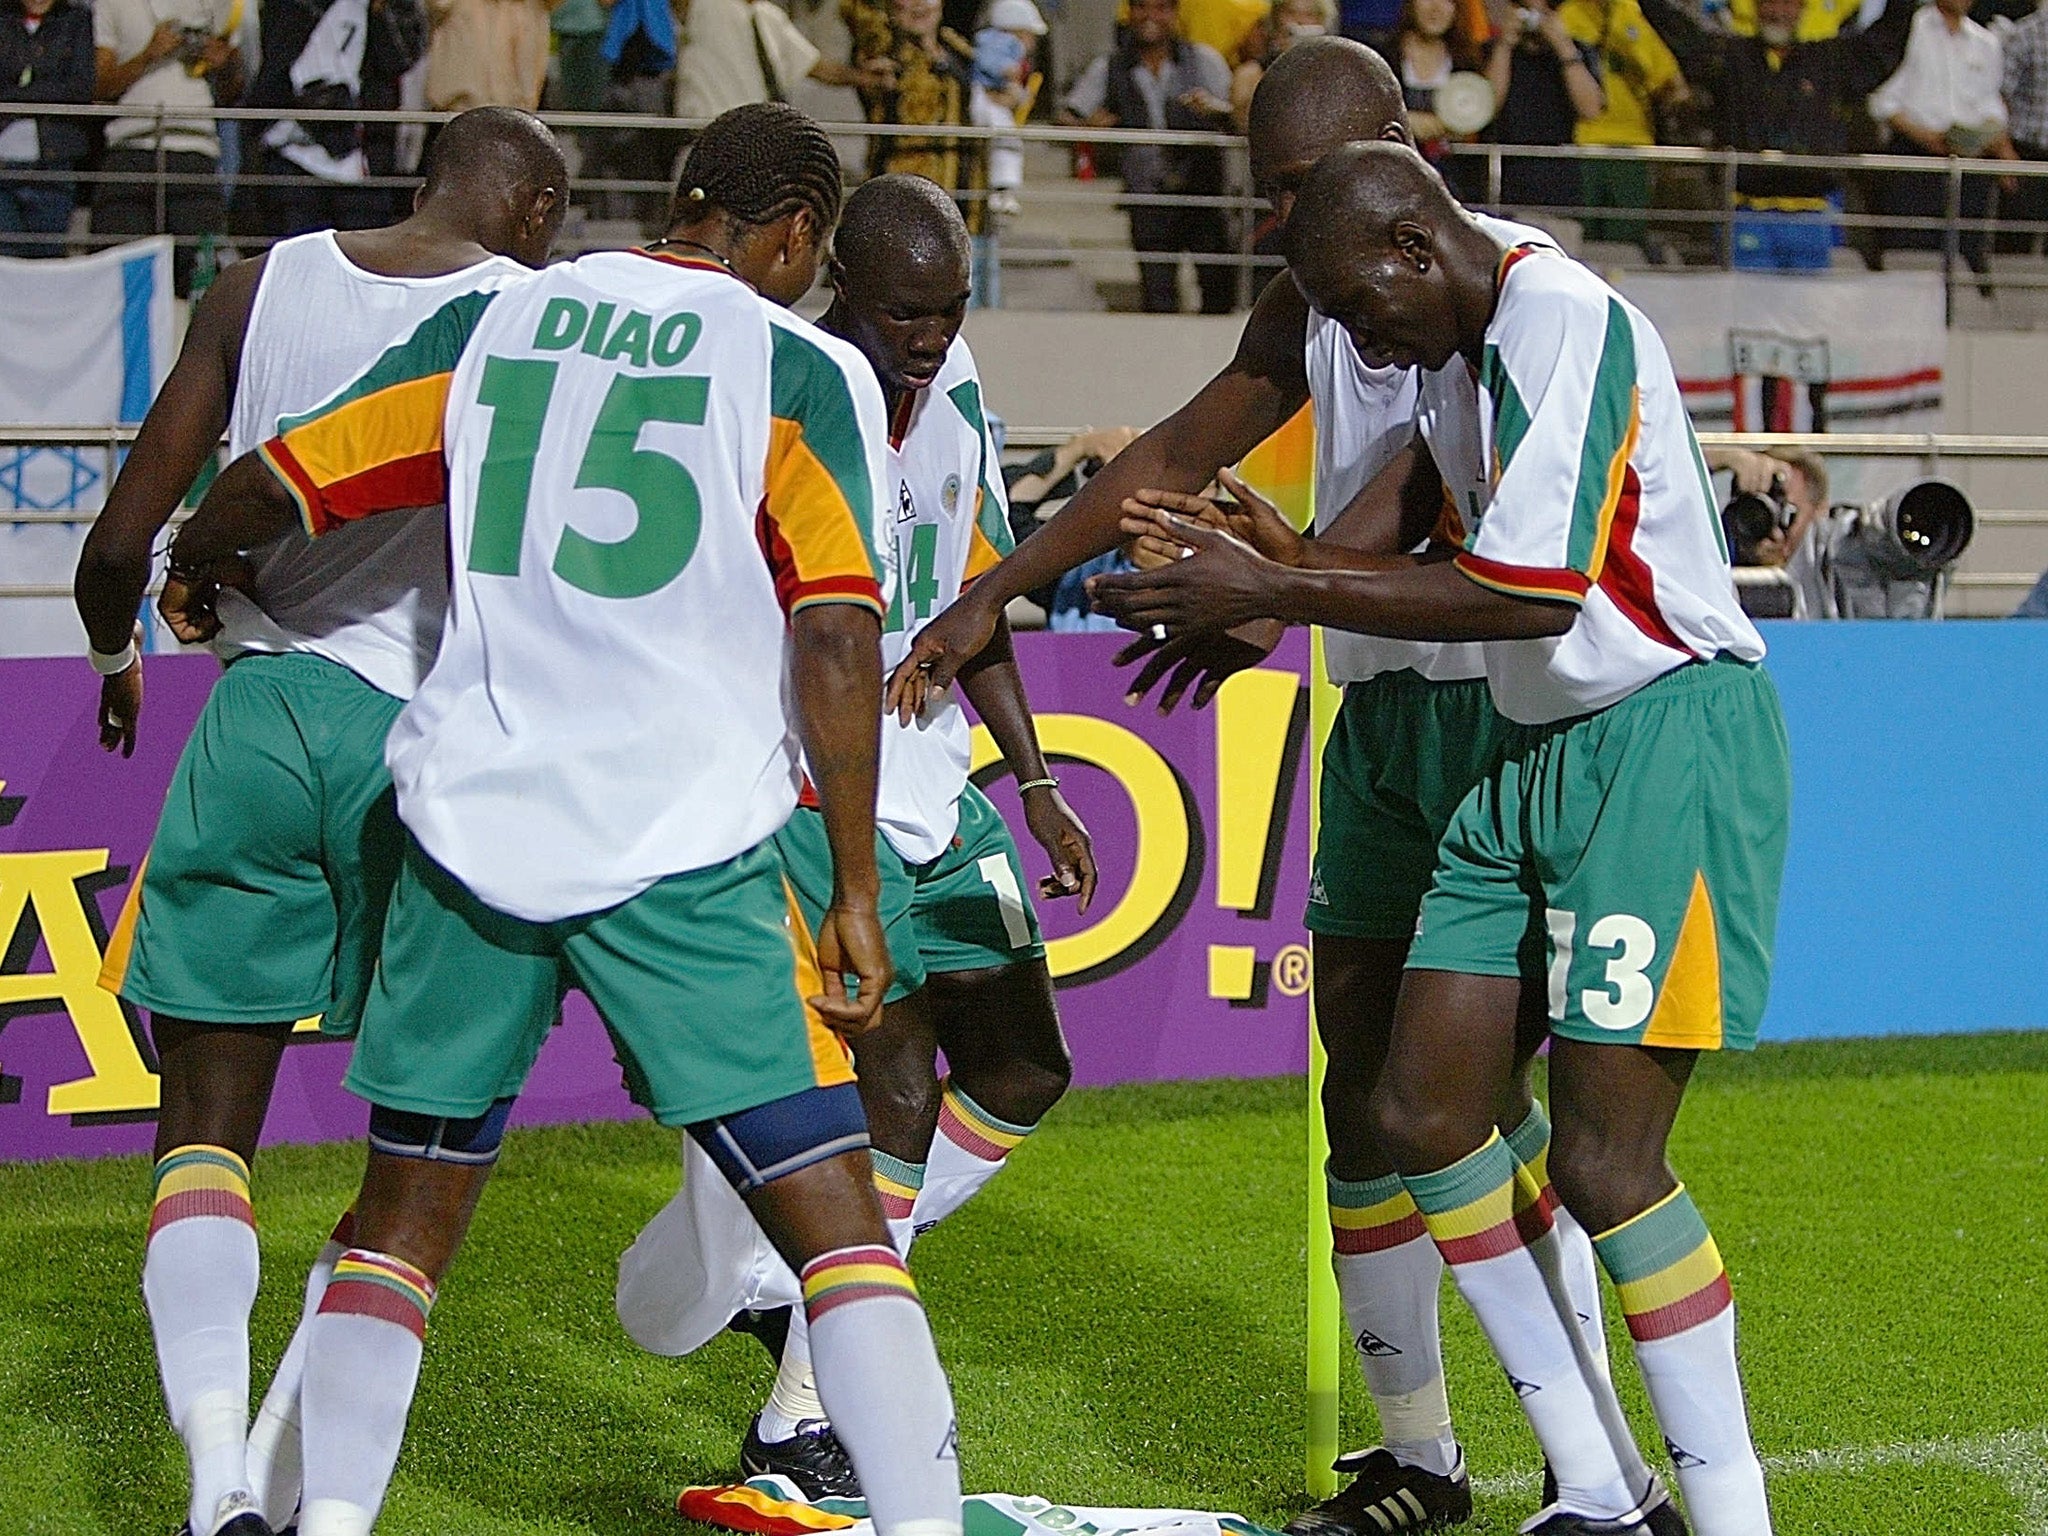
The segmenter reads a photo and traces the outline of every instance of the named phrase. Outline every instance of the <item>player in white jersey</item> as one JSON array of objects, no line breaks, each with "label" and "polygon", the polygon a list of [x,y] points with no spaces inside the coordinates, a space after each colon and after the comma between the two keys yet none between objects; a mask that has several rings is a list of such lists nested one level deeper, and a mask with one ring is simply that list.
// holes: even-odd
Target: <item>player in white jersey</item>
[{"label": "player in white jersey", "polygon": [[[1307,919],[1315,939],[1316,1019],[1330,1059],[1322,1097],[1332,1146],[1328,1176],[1339,1288],[1382,1429],[1383,1446],[1342,1459],[1352,1483],[1290,1525],[1297,1536],[1333,1536],[1441,1526],[1469,1518],[1472,1497],[1448,1411],[1438,1321],[1441,1264],[1374,1133],[1367,1107],[1385,1055],[1407,948],[1441,835],[1464,793],[1497,755],[1501,728],[1471,648],[1405,644],[1330,634],[1326,653],[1347,697],[1323,761],[1322,832]],[[1315,316],[1286,272],[1268,284],[1246,325],[1233,361],[1189,402],[1125,451],[1054,519],[924,632],[892,681],[892,695],[916,697],[921,666],[940,683],[983,643],[1004,601],[1117,544],[1122,503],[1145,487],[1192,496],[1312,402],[1317,430],[1317,525],[1348,542],[1391,555],[1416,543],[1440,521],[1441,497],[1432,484],[1421,497],[1360,495],[1383,467],[1398,494],[1410,466],[1415,388],[1407,370],[1363,361],[1341,329]],[[1298,184],[1323,154],[1352,139],[1410,140],[1399,85],[1382,59],[1358,43],[1315,38],[1288,50],[1260,82],[1248,122],[1254,181],[1285,222]],[[1199,707],[1232,672],[1261,662],[1281,633],[1271,625],[1132,648],[1121,660],[1152,653],[1130,689],[1135,699],[1166,678],[1161,707],[1171,709],[1191,687]],[[1521,1073],[1496,1114],[1540,1192],[1549,1126]],[[1573,1305],[1598,1333],[1597,1278],[1584,1234],[1566,1234]],[[1526,1065],[1545,1032],[1538,976],[1518,1057]]]},{"label": "player in white jersey", "polygon": [[[417,1380],[427,1313],[494,1161],[506,1116],[572,985],[588,994],[611,1034],[635,1098],[664,1124],[688,1128],[801,1278],[820,1388],[886,1536],[959,1536],[960,1506],[951,1399],[922,1311],[877,1204],[859,1095],[844,1042],[876,1017],[891,972],[878,918],[874,828],[885,426],[881,395],[861,355],[781,308],[809,289],[840,198],[839,164],[821,128],[792,107],[767,103],[727,113],[702,132],[683,168],[673,228],[646,251],[603,252],[448,304],[336,395],[224,472],[172,547],[175,560],[209,569],[296,518],[313,535],[446,497],[453,583],[440,657],[393,728],[387,753],[408,843],[347,1085],[371,1102],[371,1145],[354,1233],[309,1332],[303,1400],[306,1464],[301,1536],[363,1536],[381,1508]],[[800,753],[820,798],[835,874],[814,947],[770,840],[796,805]]]},{"label": "player in white jersey", "polygon": [[[895,972],[880,1024],[855,1045],[880,1200],[898,1250],[972,1198],[1064,1093],[1072,1070],[1016,843],[989,799],[969,779],[969,726],[950,690],[913,720],[883,719],[878,816],[883,919]],[[1004,496],[973,355],[959,333],[969,295],[969,234],[952,198],[923,177],[890,175],[871,179],[850,196],[836,234],[831,271],[836,296],[820,325],[860,349],[880,384],[890,413],[888,522],[898,580],[882,637],[885,667],[903,657],[912,634],[1011,549]],[[740,1455],[744,1474],[782,1473],[812,1498],[860,1494],[816,1395],[793,1277],[775,1263],[728,1297],[719,1317],[745,1308],[744,1322],[780,1359],[776,1389],[749,1429]],[[1085,912],[1096,878],[1087,832],[1063,800],[1041,752],[1005,626],[958,681],[1020,782],[1027,821],[1054,866],[1044,894],[1077,896]],[[685,1243],[699,1259],[687,1269],[632,1259],[623,1265],[618,1307],[637,1337],[650,1333],[645,1317],[711,1301],[674,1295],[681,1273],[739,1274],[719,1248],[731,1225],[687,1186],[635,1244],[640,1255]],[[832,859],[821,816],[809,797],[775,839],[807,920],[821,919],[831,893]],[[950,1075],[936,1074],[941,1049]]]},{"label": "player in white jersey", "polygon": [[[328,545],[291,533],[253,552],[244,590],[221,593],[216,647],[228,665],[182,754],[145,870],[135,878],[103,979],[132,1007],[149,1008],[161,1079],[155,1207],[142,1275],[169,1407],[192,1464],[189,1525],[199,1536],[260,1531],[288,1520],[296,1501],[298,1348],[283,1361],[254,1431],[248,1431],[248,1318],[258,1281],[248,1173],[292,1021],[319,1013],[329,1034],[351,1034],[366,989],[401,844],[382,750],[388,727],[435,653],[446,584],[441,517],[434,511],[355,530]],[[286,413],[310,408],[376,357],[388,336],[425,318],[450,298],[543,261],[566,204],[567,170],[551,133],[528,113],[487,108],[457,117],[439,137],[412,218],[388,230],[304,235],[227,269],[198,306],[181,353],[84,548],[77,579],[78,604],[103,671],[103,744],[131,751],[141,702],[141,669],[128,648],[156,537],[227,429],[232,454],[253,449]],[[341,1245],[331,1243],[316,1268],[307,1305],[314,1304]]]},{"label": "player in white jersey", "polygon": [[1459,209],[1428,164],[1402,146],[1354,145],[1333,153],[1305,184],[1288,234],[1294,271],[1317,308],[1346,326],[1368,360],[1436,369],[1422,419],[1446,485],[1472,496],[1477,519],[1455,560],[1380,569],[1319,545],[1314,565],[1281,566],[1221,534],[1167,517],[1160,529],[1200,552],[1147,575],[1098,581],[1095,600],[1129,626],[1235,623],[1256,615],[1411,638],[1483,640],[1494,699],[1519,729],[1452,822],[1424,905],[1373,1114],[1410,1194],[1511,1378],[1558,1481],[1557,1497],[1526,1530],[1558,1536],[1654,1530],[1640,1490],[1581,1381],[1582,1343],[1547,1294],[1541,1228],[1516,1189],[1522,1175],[1493,1122],[1511,1057],[1522,978],[1536,959],[1548,977],[1556,1189],[1586,1227],[1617,1291],[1690,1517],[1704,1536],[1767,1536],[1771,1520],[1745,1414],[1728,1280],[1702,1216],[1666,1162],[1666,1142],[1698,1051],[1752,1046],[1765,998],[1791,791],[1785,732],[1757,633],[1737,603],[1710,483],[1663,343],[1645,317],[1589,271],[1551,251],[1507,244]]}]

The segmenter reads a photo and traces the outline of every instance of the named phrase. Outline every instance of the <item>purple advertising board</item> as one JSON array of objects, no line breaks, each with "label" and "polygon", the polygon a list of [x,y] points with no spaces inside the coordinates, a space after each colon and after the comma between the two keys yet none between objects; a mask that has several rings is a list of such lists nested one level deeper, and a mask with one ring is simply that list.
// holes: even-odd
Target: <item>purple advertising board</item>
[{"label": "purple advertising board", "polygon": [[[1308,956],[1301,921],[1307,886],[1307,644],[1298,630],[1264,667],[1232,680],[1209,710],[1164,716],[1122,701],[1127,675],[1110,667],[1119,636],[1020,636],[1017,647],[1045,747],[1095,845],[1103,885],[1085,918],[1068,901],[1039,903],[1079,1084],[1298,1073],[1306,1068]],[[147,660],[147,704],[135,757],[126,761],[97,747],[97,683],[81,660],[0,660],[0,1159],[21,1160],[148,1151],[158,1091],[146,1019],[97,984],[107,938],[148,846],[175,760],[219,670],[207,657],[166,656]],[[515,1113],[517,1123],[553,1123],[633,1115],[610,1046],[586,1001],[573,994]],[[339,1086],[349,1047],[324,1040],[308,1026],[285,1057],[265,1134],[269,1141],[315,1141],[359,1136],[368,1111]],[[1024,825],[1010,781],[979,730],[975,757],[993,799],[1020,834]],[[1046,855],[1021,835],[1028,876],[1047,873]]]}]

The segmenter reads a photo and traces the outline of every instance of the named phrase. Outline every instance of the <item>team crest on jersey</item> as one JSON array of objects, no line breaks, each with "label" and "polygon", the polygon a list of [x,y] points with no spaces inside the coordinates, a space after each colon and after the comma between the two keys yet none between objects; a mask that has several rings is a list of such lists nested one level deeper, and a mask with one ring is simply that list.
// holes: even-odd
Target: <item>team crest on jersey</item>
[{"label": "team crest on jersey", "polygon": [[958,513],[961,491],[961,477],[957,474],[950,474],[943,483],[941,494],[942,510],[949,519]]},{"label": "team crest on jersey", "polygon": [[897,521],[902,522],[914,521],[916,517],[915,505],[910,486],[906,480],[900,482]]}]

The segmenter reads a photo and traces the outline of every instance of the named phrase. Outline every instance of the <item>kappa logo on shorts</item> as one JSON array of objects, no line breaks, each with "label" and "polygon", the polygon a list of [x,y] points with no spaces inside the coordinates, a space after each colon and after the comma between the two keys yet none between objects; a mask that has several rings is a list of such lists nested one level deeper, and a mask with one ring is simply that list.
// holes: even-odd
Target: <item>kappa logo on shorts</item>
[{"label": "kappa logo on shorts", "polygon": [[900,483],[897,522],[915,521],[916,515],[914,500],[909,484],[906,480]]}]

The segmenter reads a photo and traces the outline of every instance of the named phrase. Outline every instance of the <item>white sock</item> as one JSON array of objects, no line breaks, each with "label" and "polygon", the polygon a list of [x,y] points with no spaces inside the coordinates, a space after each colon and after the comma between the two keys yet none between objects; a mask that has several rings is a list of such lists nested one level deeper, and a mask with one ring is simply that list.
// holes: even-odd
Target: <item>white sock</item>
[{"label": "white sock", "polygon": [[[915,1213],[927,1174],[927,1164],[906,1162],[871,1147],[870,1152],[875,1186],[892,1242],[906,1260],[917,1231]],[[979,1186],[977,1182],[962,1197],[963,1202]]]},{"label": "white sock", "polygon": [[1397,1175],[1359,1182],[1326,1176],[1335,1246],[1333,1265],[1341,1299],[1365,1380],[1380,1418],[1383,1444],[1400,1462],[1443,1476],[1457,1467],[1459,1451],[1452,1429],[1442,1362],[1438,1307],[1443,1262],[1418,1210]]},{"label": "white sock", "polygon": [[170,1417],[186,1449],[191,1479],[188,1519],[195,1536],[211,1536],[225,1521],[254,1506],[245,1463],[249,1388],[249,1316],[259,1284],[260,1264],[245,1162],[231,1150],[208,1145],[186,1145],[167,1153],[155,1166],[155,1196],[143,1270],[143,1286]]},{"label": "white sock", "polygon": [[817,1389],[811,1358],[807,1320],[802,1306],[793,1308],[778,1373],[769,1398],[757,1417],[756,1432],[763,1441],[774,1443],[792,1438],[806,1422],[814,1426],[828,1419]]},{"label": "white sock", "polygon": [[1496,1132],[1480,1149],[1440,1171],[1404,1178],[1459,1287],[1507,1373],[1559,1485],[1558,1507],[1597,1518],[1615,1518],[1634,1510],[1648,1482],[1634,1474],[1641,1461],[1622,1424],[1613,1423],[1600,1400],[1583,1337],[1568,1303],[1560,1305],[1561,1257],[1546,1209],[1539,1201],[1517,1212],[1516,1176],[1520,1166]]},{"label": "white sock", "polygon": [[1717,1247],[1683,1184],[1662,1201],[1595,1240],[1600,1259],[1615,1283],[1631,1333],[1637,1362],[1674,1467],[1693,1529],[1700,1536],[1769,1536],[1771,1521],[1762,1472],[1750,1435],[1736,1349],[1735,1312]]},{"label": "white sock", "polygon": [[947,1080],[940,1117],[912,1215],[914,1231],[926,1231],[964,1205],[1002,1169],[1007,1156],[1035,1127],[1014,1125],[992,1116]]},{"label": "white sock", "polygon": [[1563,1289],[1577,1315],[1586,1344],[1601,1376],[1611,1378],[1602,1314],[1597,1264],[1589,1236],[1557,1199],[1548,1175],[1547,1160],[1551,1142],[1551,1128],[1543,1104],[1532,1101],[1530,1111],[1520,1125],[1503,1133],[1510,1151],[1527,1174],[1519,1200],[1541,1198],[1549,1207],[1561,1247]]},{"label": "white sock", "polygon": [[335,1266],[352,1241],[353,1212],[345,1212],[314,1261],[306,1283],[302,1317],[277,1368],[249,1432],[247,1442],[247,1469],[258,1512],[275,1531],[286,1528],[298,1506],[302,1479],[302,1452],[300,1432],[300,1395],[308,1330]]},{"label": "white sock", "polygon": [[957,1438],[952,1397],[910,1276],[893,1250],[877,1246],[835,1250],[813,1260],[802,1272],[810,1342],[824,1403],[858,1475],[879,1536],[959,1536],[962,1526]]},{"label": "white sock", "polygon": [[418,1381],[426,1323],[435,1290],[423,1272],[394,1257],[353,1247],[340,1259],[309,1329],[301,1398],[305,1468],[300,1536],[362,1536],[376,1520],[402,1445],[407,1415]]}]

